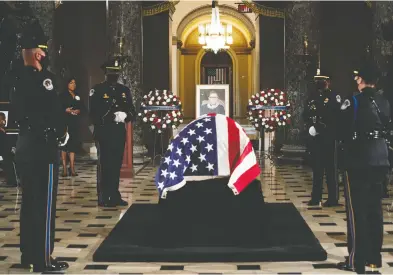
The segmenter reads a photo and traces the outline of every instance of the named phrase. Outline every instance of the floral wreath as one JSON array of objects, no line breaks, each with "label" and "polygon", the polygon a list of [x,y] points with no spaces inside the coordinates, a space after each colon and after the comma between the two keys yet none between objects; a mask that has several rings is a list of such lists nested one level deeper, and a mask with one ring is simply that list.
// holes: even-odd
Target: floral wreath
[{"label": "floral wreath", "polygon": [[[287,112],[290,105],[287,101],[285,93],[279,89],[266,89],[268,90],[263,90],[258,93],[254,95],[249,99],[248,110],[248,119],[258,132],[262,129],[266,132],[274,132],[278,127],[286,125],[290,123],[289,118],[292,116]],[[271,110],[273,111],[272,115],[266,114],[266,110]]]},{"label": "floral wreath", "polygon": [[176,129],[183,121],[183,113],[181,107],[181,102],[179,98],[171,92],[166,90],[155,90],[155,92],[151,91],[150,90],[149,94],[144,96],[141,105],[141,111],[138,115],[143,122],[148,124],[150,129],[158,133],[162,133],[165,129],[170,128]]}]

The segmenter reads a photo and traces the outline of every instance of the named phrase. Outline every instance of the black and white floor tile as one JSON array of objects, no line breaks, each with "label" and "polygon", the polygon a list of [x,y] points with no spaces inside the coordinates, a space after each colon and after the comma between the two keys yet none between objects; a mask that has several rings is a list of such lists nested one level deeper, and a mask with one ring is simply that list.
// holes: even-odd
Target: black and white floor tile
[{"label": "black and white floor tile", "polygon": [[[261,175],[264,194],[266,202],[292,202],[298,209],[328,254],[327,262],[295,262],[247,263],[94,263],[91,258],[95,250],[121,218],[128,208],[98,208],[96,201],[96,168],[94,162],[88,159],[80,159],[77,168],[79,176],[74,178],[61,178],[58,193],[56,228],[56,239],[54,257],[70,262],[70,268],[66,273],[79,273],[144,274],[161,273],[172,274],[176,273],[195,274],[265,274],[269,273],[280,274],[313,274],[317,273],[330,274],[342,274],[343,272],[335,269],[335,263],[342,261],[347,254],[346,245],[346,227],[344,207],[330,208],[308,207],[307,202],[310,198],[312,181],[310,168],[298,166],[283,166],[275,167],[266,162]],[[13,188],[0,187],[0,273],[27,273],[19,265],[20,256],[19,247],[19,210],[21,194],[17,189]],[[132,179],[122,179],[120,185],[123,198],[131,204],[147,203],[153,204],[158,202],[158,194],[155,187],[154,178],[156,168],[149,165],[142,170]],[[393,223],[392,200],[386,198],[383,202],[385,223],[384,227],[383,268],[379,270],[384,274],[393,273]],[[341,203],[344,203],[341,189]]]}]

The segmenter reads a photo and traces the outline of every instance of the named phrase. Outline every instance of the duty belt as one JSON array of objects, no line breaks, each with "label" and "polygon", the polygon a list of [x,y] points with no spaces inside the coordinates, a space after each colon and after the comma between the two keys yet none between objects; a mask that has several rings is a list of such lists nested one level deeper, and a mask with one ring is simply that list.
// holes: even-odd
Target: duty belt
[{"label": "duty belt", "polygon": [[45,139],[46,142],[56,140],[56,131],[54,128],[50,128],[34,127],[30,125],[25,125],[20,127],[20,132],[18,132],[22,135],[32,135],[39,138]]},{"label": "duty belt", "polygon": [[362,140],[367,139],[373,140],[374,139],[382,139],[387,138],[387,133],[384,131],[380,131],[374,130],[376,131],[364,132],[357,132],[355,131],[352,136],[353,140],[357,140],[362,139]]}]

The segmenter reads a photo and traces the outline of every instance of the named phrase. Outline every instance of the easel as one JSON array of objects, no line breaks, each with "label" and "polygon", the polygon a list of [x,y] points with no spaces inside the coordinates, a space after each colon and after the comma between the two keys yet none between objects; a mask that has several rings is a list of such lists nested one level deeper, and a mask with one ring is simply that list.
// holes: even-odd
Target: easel
[{"label": "easel", "polygon": [[[269,159],[271,163],[271,165],[274,165],[273,155],[271,153],[271,143],[272,141],[270,137],[269,139],[269,143],[268,148],[265,148],[265,129],[266,128],[261,125],[259,133],[259,141],[258,148],[261,159]],[[285,106],[264,106],[258,105],[256,106],[248,106],[248,110],[254,110],[275,111],[280,110],[283,111],[287,109],[287,107]]]},{"label": "easel", "polygon": [[[154,130],[154,139],[153,156],[151,162],[152,167],[155,167],[156,162],[156,158],[158,158],[160,163],[162,158],[164,155],[163,133],[170,127],[168,125],[166,129],[161,129],[161,133],[158,133],[157,130]],[[141,109],[142,112],[146,110],[149,111],[158,111],[158,115],[157,117],[163,121],[164,121],[165,117],[166,116],[168,111],[176,111],[180,110],[180,106],[142,106]],[[161,150],[160,154],[157,154],[157,145],[160,146]],[[157,137],[158,134],[161,137]]]}]

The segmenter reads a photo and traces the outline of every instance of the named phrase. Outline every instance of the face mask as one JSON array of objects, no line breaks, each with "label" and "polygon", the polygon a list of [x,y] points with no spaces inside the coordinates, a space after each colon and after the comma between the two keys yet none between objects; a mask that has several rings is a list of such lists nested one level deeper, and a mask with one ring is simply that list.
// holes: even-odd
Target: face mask
[{"label": "face mask", "polygon": [[119,76],[118,74],[107,74],[106,77],[108,82],[113,83],[117,83]]},{"label": "face mask", "polygon": [[48,68],[50,65],[50,61],[48,56],[45,57],[41,59],[40,63],[43,68],[44,69],[48,69]]}]

